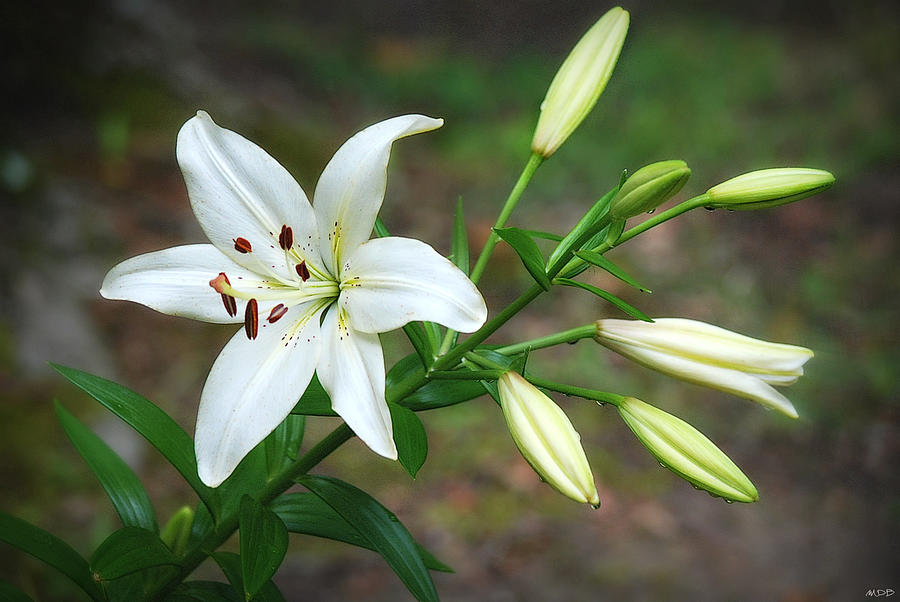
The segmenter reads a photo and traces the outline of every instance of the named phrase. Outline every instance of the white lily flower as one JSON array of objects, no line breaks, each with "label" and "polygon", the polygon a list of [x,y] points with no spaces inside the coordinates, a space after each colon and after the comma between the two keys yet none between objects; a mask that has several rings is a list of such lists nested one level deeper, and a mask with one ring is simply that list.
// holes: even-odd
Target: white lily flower
[{"label": "white lily flower", "polygon": [[795,383],[803,373],[803,365],[814,355],[811,350],[797,346],[768,342],[738,334],[716,326],[693,320],[677,318],[659,318],[651,323],[633,320],[605,319],[597,321],[595,340],[606,347],[642,365],[679,379],[736,395],[751,400],[795,418],[799,416],[792,403],[772,386],[785,386]]},{"label": "white lily flower", "polygon": [[374,452],[395,460],[397,456],[385,394],[384,360],[378,334],[417,320],[437,322],[460,332],[471,332],[483,325],[488,311],[475,285],[457,268],[428,245],[413,239],[390,237],[368,240],[383,200],[390,149],[395,139],[439,128],[444,121],[420,115],[400,116],[372,125],[349,139],[326,165],[315,190],[315,210],[288,171],[262,149],[236,133],[220,127],[202,110],[184,125],[178,135],[177,158],[184,175],[193,211],[211,243],[176,247],[135,257],[116,266],[106,275],[100,292],[105,298],[135,301],[162,312],[214,323],[245,323],[215,360],[201,395],[194,440],[200,479],[211,487],[220,485],[242,459],[288,415],[316,371],[331,399],[333,408]]}]

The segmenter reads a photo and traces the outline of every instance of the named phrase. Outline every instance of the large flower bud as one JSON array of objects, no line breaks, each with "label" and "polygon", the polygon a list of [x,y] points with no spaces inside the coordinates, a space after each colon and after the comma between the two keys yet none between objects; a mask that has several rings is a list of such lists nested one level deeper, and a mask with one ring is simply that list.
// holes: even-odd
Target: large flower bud
[{"label": "large flower bud", "polygon": [[685,162],[680,160],[668,160],[650,164],[638,170],[627,179],[611,202],[610,207],[610,214],[613,218],[623,220],[653,210],[661,204],[679,192],[691,175],[691,171]]},{"label": "large flower bud", "polygon": [[729,501],[750,502],[758,501],[759,497],[756,488],[737,466],[709,439],[688,423],[666,412],[635,398],[625,398],[618,407],[620,415],[644,446],[666,467],[694,485]]},{"label": "large flower bud", "polygon": [[578,42],[562,65],[552,81],[541,107],[541,112],[532,143],[532,151],[546,158],[552,155],[577,127],[593,107],[608,82],[621,50],[629,24],[629,13],[620,7],[614,7],[598,20]]},{"label": "large flower bud", "polygon": [[600,502],[592,473],[580,441],[580,435],[576,432],[566,414],[547,396],[517,373],[510,371],[501,376],[498,383],[501,405],[511,434],[521,453],[541,478],[561,493],[576,501],[597,506]]},{"label": "large flower bud", "polygon": [[834,176],[827,171],[808,168],[774,168],[750,172],[733,178],[709,189],[706,193],[709,199],[707,206],[713,208],[724,208],[736,210],[747,210],[767,208],[789,203],[821,192],[832,186],[835,180]]}]

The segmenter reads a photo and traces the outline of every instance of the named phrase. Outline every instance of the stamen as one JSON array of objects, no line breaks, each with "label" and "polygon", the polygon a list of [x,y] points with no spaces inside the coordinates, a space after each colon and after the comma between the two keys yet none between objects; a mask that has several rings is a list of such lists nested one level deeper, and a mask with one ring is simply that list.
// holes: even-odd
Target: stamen
[{"label": "stamen", "polygon": [[236,301],[234,297],[225,294],[221,294],[222,300],[227,312],[229,316],[233,317],[237,314],[237,310]]},{"label": "stamen", "polygon": [[245,332],[249,340],[252,340],[256,338],[258,333],[258,304],[256,300],[251,298],[248,302],[245,311]]},{"label": "stamen", "polygon": [[243,253],[251,253],[252,249],[251,243],[246,239],[241,237],[237,237],[239,238],[233,239],[234,243],[234,247],[238,252]]},{"label": "stamen", "polygon": [[288,309],[284,304],[279,303],[279,304],[272,308],[269,315],[267,319],[269,323],[274,323],[282,317],[287,313]]},{"label": "stamen", "polygon": [[304,259],[301,262],[295,266],[296,272],[303,282],[306,282],[310,277],[310,272]]},{"label": "stamen", "polygon": [[293,237],[292,228],[284,224],[279,235],[279,244],[282,249],[286,250],[291,248],[293,244]]}]

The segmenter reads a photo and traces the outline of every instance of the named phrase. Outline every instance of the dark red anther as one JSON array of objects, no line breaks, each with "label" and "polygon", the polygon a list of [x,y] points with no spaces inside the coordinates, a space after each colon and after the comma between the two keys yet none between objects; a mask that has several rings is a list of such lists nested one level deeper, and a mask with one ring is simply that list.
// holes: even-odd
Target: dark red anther
[{"label": "dark red anther", "polygon": [[229,316],[233,317],[237,314],[237,310],[236,301],[234,297],[225,294],[221,294],[222,300],[226,310],[228,312]]},{"label": "dark red anther", "polygon": [[245,311],[245,331],[248,339],[252,340],[256,338],[258,333],[258,304],[256,299],[250,299],[247,304]]},{"label": "dark red anther", "polygon": [[307,281],[310,277],[310,273],[305,261],[303,259],[300,263],[295,266],[296,272],[303,282]]},{"label": "dark red anther", "polygon": [[277,321],[287,313],[288,309],[285,305],[279,303],[279,304],[272,308],[269,315],[267,319],[269,323],[274,323]]},{"label": "dark red anther", "polygon": [[293,241],[293,237],[292,228],[284,224],[279,235],[279,244],[282,249],[286,250],[292,247]]},{"label": "dark red anther", "polygon": [[234,243],[234,247],[238,252],[243,253],[251,253],[252,249],[251,243],[246,239],[241,237],[237,237],[239,238],[233,239]]}]

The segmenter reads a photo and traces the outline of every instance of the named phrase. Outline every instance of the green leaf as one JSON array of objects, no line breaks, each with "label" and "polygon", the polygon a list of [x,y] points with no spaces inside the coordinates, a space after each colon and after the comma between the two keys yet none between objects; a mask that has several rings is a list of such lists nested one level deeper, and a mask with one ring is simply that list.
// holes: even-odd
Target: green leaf
[{"label": "green leaf", "polygon": [[245,599],[249,600],[259,592],[275,573],[283,560],[288,546],[288,535],[285,525],[276,514],[246,494],[241,500],[239,520],[241,573]]},{"label": "green leaf", "polygon": [[451,241],[451,261],[464,273],[468,276],[470,272],[470,260],[468,240],[466,225],[463,212],[463,204],[462,197],[459,197],[455,213]]},{"label": "green leaf", "polygon": [[314,374],[307,388],[296,405],[290,413],[294,414],[324,416],[337,416],[337,414],[332,410],[330,398],[322,386],[316,375]]},{"label": "green leaf", "polygon": [[576,256],[593,265],[603,269],[612,275],[644,293],[651,293],[652,291],[642,286],[617,265],[603,255],[594,251],[582,250],[575,253]]},{"label": "green leaf", "polygon": [[0,511],[0,539],[56,569],[69,578],[94,600],[103,600],[104,596],[97,583],[91,579],[89,566],[86,560],[66,543],[50,533],[27,522]]},{"label": "green leaf", "polygon": [[[435,381],[428,382],[416,391],[397,402],[401,406],[407,407],[415,411],[434,409],[453,405],[470,400],[483,395],[484,391],[476,381]],[[397,362],[386,375],[386,388],[389,392],[395,384],[402,381],[413,373],[424,374],[424,370],[416,355],[409,355]]]},{"label": "green leaf", "polygon": [[124,526],[140,527],[158,533],[158,527],[152,505],[147,494],[140,481],[127,464],[101,439],[64,408],[58,401],[54,401],[57,415],[66,433],[88,465],[97,477],[110,499]]},{"label": "green leaf", "polygon": [[[372,543],[320,498],[311,493],[287,493],[275,499],[269,507],[281,518],[288,530],[293,533],[309,535],[342,542],[367,549],[376,551]],[[440,561],[424,548],[417,543],[418,550],[425,564],[428,569],[452,573],[453,569]]]},{"label": "green leaf", "polygon": [[437,601],[438,597],[434,584],[412,537],[396,516],[365,492],[347,483],[330,477],[305,475],[298,479],[299,483],[321,498],[365,537],[382,556],[418,600]]},{"label": "green leaf", "polygon": [[558,242],[562,241],[563,237],[559,235],[552,233],[543,231],[535,230],[523,229],[522,231],[533,238],[537,238],[547,240]]},{"label": "green leaf", "polygon": [[233,587],[225,583],[209,581],[192,581],[182,583],[170,594],[165,598],[165,602],[244,602],[241,596],[235,591]]},{"label": "green leaf", "polygon": [[545,290],[550,290],[550,281],[546,272],[542,253],[532,238],[521,229],[512,228],[493,228],[494,232],[502,239],[511,246],[520,258],[525,267],[539,285]]},{"label": "green leaf", "polygon": [[389,409],[391,414],[393,426],[393,436],[398,452],[398,458],[400,462],[413,479],[426,460],[428,450],[427,437],[423,424],[413,411],[393,403],[388,403]]},{"label": "green leaf", "polygon": [[188,539],[188,546],[190,547],[198,545],[211,533],[214,527],[213,519],[208,509],[204,504],[200,503],[195,510],[190,535]]},{"label": "green leaf", "polygon": [[614,295],[595,286],[566,278],[556,278],[555,282],[565,285],[584,289],[608,301],[626,313],[638,319],[648,322],[653,322],[653,320],[641,311]]},{"label": "green leaf", "polygon": [[604,195],[590,208],[574,227],[563,239],[552,252],[548,261],[548,271],[555,274],[559,267],[568,262],[573,252],[581,248],[583,244],[605,227],[608,222],[608,212],[610,203],[620,188],[617,186]]},{"label": "green leaf", "polygon": [[[226,577],[238,593],[243,594],[244,590],[242,575],[242,568],[240,555],[228,552],[217,552],[212,555],[217,564],[219,565]],[[252,599],[253,602],[284,602],[284,597],[273,582],[269,579]]]},{"label": "green leaf", "polygon": [[217,508],[216,492],[202,483],[199,478],[192,440],[183,429],[158,407],[147,399],[128,389],[111,381],[72,368],[51,364],[54,369],[71,382],[83,390],[132,427],[160,451],[184,478],[214,514]]},{"label": "green leaf", "polygon": [[287,466],[296,459],[303,440],[305,425],[305,416],[301,415],[289,414],[264,441],[267,471],[270,478]]},{"label": "green leaf", "polygon": [[11,584],[1,579],[0,580],[0,600],[3,600],[7,602],[32,602],[32,598]]},{"label": "green leaf", "polygon": [[91,570],[96,580],[106,581],[116,579],[153,567],[168,565],[177,565],[177,560],[163,541],[153,532],[135,527],[125,527],[112,533],[93,553],[90,563]]},{"label": "green leaf", "polygon": [[230,476],[219,486],[221,509],[221,516],[228,516],[238,511],[242,503],[243,496],[248,492],[254,492],[261,491],[267,483],[266,460],[265,444],[264,441],[258,444],[243,458]]}]

